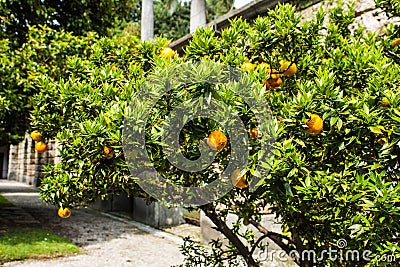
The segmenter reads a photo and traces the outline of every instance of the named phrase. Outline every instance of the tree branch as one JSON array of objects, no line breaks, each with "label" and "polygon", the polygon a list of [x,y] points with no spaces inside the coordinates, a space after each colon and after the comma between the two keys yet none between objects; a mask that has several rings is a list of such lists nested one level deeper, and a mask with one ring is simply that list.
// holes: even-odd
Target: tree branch
[{"label": "tree branch", "polygon": [[[263,238],[267,237],[271,239],[274,242],[282,249],[283,249],[288,255],[291,250],[288,245],[284,244],[282,240],[286,240],[290,243],[294,243],[293,242],[290,238],[278,233],[272,232],[267,229],[264,227],[258,222],[253,220],[249,220],[251,224],[257,228],[260,232],[264,234],[265,235],[256,241],[259,242],[261,238]],[[254,246],[253,249],[254,251]]]},{"label": "tree branch", "polygon": [[217,226],[217,230],[223,234],[238,250],[240,254],[241,255],[242,255],[248,265],[248,267],[255,267],[259,266],[250,253],[248,249],[242,242],[236,234],[227,226],[225,222],[221,220],[217,213],[215,212],[214,207],[212,204],[208,204],[201,207],[201,208],[206,215],[206,216],[210,218],[213,223]]}]

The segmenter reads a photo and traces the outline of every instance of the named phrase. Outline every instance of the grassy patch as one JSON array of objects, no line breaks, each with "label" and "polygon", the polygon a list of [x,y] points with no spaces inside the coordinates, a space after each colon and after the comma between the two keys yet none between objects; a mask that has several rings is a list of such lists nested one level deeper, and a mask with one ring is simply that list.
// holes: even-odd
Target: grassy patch
[{"label": "grassy patch", "polygon": [[15,260],[20,260],[30,258],[35,258],[66,255],[79,252],[79,248],[66,239],[57,235],[51,231],[46,229],[19,229],[0,235],[0,264]]},{"label": "grassy patch", "polygon": [[3,196],[0,194],[0,208],[3,207],[9,207],[14,205]]}]

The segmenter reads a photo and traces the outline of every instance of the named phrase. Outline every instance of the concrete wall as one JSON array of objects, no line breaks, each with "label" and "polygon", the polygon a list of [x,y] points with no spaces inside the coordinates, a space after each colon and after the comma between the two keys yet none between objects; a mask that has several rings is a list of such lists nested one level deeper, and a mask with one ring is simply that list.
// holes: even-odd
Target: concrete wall
[{"label": "concrete wall", "polygon": [[1,167],[0,169],[2,170],[0,173],[0,179],[6,179],[8,176],[8,163],[9,151],[9,147],[7,146],[2,146],[4,147],[0,147],[0,154],[1,152],[4,156],[2,160],[1,162],[0,160]]},{"label": "concrete wall", "polygon": [[9,154],[8,175],[8,179],[17,181],[25,183],[30,185],[39,186],[42,178],[44,177],[43,168],[44,165],[50,164],[54,163],[54,161],[56,154],[56,147],[54,141],[48,142],[48,147],[47,151],[43,153],[39,153],[35,151],[35,143],[27,133],[24,140],[17,145],[10,145]]},{"label": "concrete wall", "polygon": [[133,203],[133,212],[132,217],[136,220],[152,226],[158,228],[162,227],[178,225],[184,223],[183,214],[183,209],[179,207],[172,208],[168,208],[158,203],[152,203],[147,205],[144,199],[138,198],[134,198]]}]

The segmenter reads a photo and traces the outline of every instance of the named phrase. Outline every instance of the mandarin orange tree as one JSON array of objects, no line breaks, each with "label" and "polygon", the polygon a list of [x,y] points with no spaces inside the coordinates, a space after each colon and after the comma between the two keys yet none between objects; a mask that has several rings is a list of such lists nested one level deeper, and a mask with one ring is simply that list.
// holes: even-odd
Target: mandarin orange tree
[{"label": "mandarin orange tree", "polygon": [[[213,240],[207,249],[187,238],[181,250],[186,257],[185,266],[258,266],[271,259],[266,240],[272,240],[300,266],[371,266],[392,263],[379,260],[400,256],[399,238],[400,200],[399,192],[400,114],[399,106],[400,70],[396,57],[399,47],[391,45],[396,37],[390,27],[387,35],[380,36],[365,32],[361,27],[353,33],[348,29],[354,18],[352,9],[339,6],[326,12],[321,9],[312,20],[302,22],[292,5],[279,5],[265,16],[257,19],[251,24],[239,19],[234,21],[218,37],[212,29],[197,29],[182,56],[159,57],[168,42],[162,39],[141,43],[135,37],[121,36],[97,40],[89,49],[86,55],[67,56],[63,79],[56,80],[37,79],[41,92],[34,97],[33,128],[41,132],[45,139],[57,139],[61,145],[59,149],[61,160],[57,165],[45,167],[47,174],[41,185],[41,197],[47,202],[63,208],[84,206],[98,198],[106,198],[109,194],[121,191],[155,200],[139,187],[140,179],[150,165],[171,183],[182,186],[200,186],[213,183],[235,155],[234,138],[219,121],[198,116],[189,120],[179,132],[178,146],[168,147],[163,137],[170,122],[169,113],[196,98],[207,104],[217,100],[231,108],[231,113],[240,118],[248,134],[244,141],[248,164],[232,171],[235,187],[221,197],[199,207],[227,240]],[[218,150],[212,149],[213,161],[199,172],[188,171],[169,162],[169,153],[176,148],[185,158],[196,161],[206,149],[204,139],[219,131],[226,137]],[[239,92],[227,86],[205,82],[204,77],[217,78],[219,64],[234,67],[251,82]],[[128,144],[143,148],[138,152],[123,149],[123,121],[130,115],[142,123],[145,142]],[[271,111],[271,129],[264,128],[256,118],[257,111],[242,98],[246,93],[255,94],[259,100],[266,101]],[[180,77],[168,80],[168,70],[196,61],[205,61],[209,69],[189,68],[182,76],[199,78],[201,82],[175,83]],[[281,232],[274,232],[262,222],[267,213],[275,214],[282,224]],[[141,94],[143,104],[147,101],[144,88],[150,99],[159,99],[150,107],[135,105],[138,109],[132,112],[130,100]],[[262,139],[271,136],[268,159],[263,158]],[[133,166],[127,163],[126,158],[137,159]],[[162,87],[173,87],[167,94],[163,94]],[[146,78],[152,79],[154,73],[153,84],[146,86]],[[270,171],[260,173],[257,164]],[[143,160],[144,155],[152,161],[149,165]],[[268,259],[259,256],[268,254]]]}]

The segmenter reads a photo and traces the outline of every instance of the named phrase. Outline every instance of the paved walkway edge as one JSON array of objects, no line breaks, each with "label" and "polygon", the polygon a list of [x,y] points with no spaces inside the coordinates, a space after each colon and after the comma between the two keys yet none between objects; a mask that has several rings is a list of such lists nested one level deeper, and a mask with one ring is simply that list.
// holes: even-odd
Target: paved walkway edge
[{"label": "paved walkway edge", "polygon": [[183,241],[182,238],[168,233],[166,232],[152,227],[136,221],[132,221],[116,216],[107,213],[101,212],[99,212],[103,215],[112,219],[120,221],[135,227],[142,231],[146,232],[159,237],[164,238],[173,242],[180,245],[183,245]]}]

